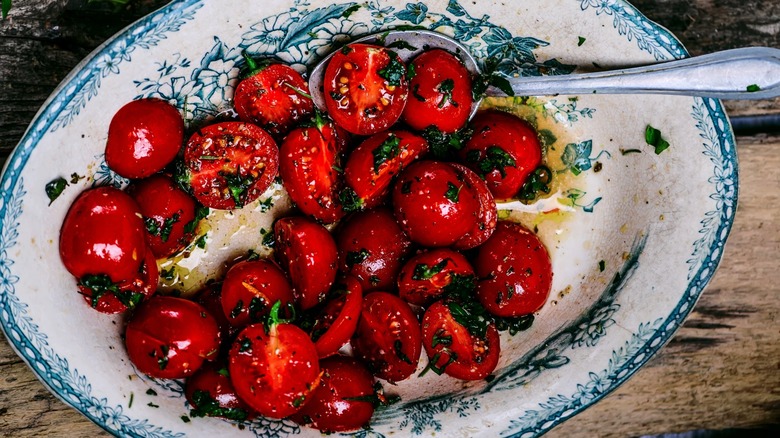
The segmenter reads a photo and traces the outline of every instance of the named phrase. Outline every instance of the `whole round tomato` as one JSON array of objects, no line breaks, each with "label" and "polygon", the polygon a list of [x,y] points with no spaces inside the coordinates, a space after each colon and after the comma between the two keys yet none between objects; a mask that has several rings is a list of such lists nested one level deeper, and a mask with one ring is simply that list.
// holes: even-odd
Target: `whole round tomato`
[{"label": "whole round tomato", "polygon": [[455,320],[448,305],[443,301],[438,301],[430,306],[425,312],[422,322],[422,334],[423,344],[430,361],[429,367],[439,374],[443,372],[453,377],[463,380],[480,380],[485,378],[493,372],[498,364],[500,353],[500,339],[495,325],[489,323],[485,333],[475,334]]},{"label": "whole round tomato", "polygon": [[291,324],[272,322],[267,332],[265,325],[260,323],[250,325],[240,332],[229,353],[229,373],[235,389],[240,398],[262,415],[272,418],[283,418],[293,414],[313,398],[313,393],[318,386],[321,375],[317,352],[313,343],[303,330]]},{"label": "whole round tomato", "polygon": [[153,254],[148,250],[136,278],[116,283],[111,282],[109,278],[104,276],[87,275],[78,280],[78,286],[79,292],[90,306],[101,313],[112,314],[121,313],[136,306],[156,292],[159,281],[159,270]]},{"label": "whole round tomato", "polygon": [[511,114],[496,110],[492,110],[478,113],[472,122],[473,134],[459,154],[461,158],[469,167],[482,176],[496,199],[509,199],[515,197],[528,177],[541,163],[541,145],[536,132],[528,123]]},{"label": "whole round tomato", "polygon": [[105,153],[106,164],[119,175],[131,179],[148,177],[161,170],[174,160],[182,146],[184,131],[184,122],[178,110],[167,102],[156,99],[139,99],[126,104],[114,115],[110,123]]},{"label": "whole round tomato", "polygon": [[347,185],[355,195],[346,198],[342,195],[341,199],[345,210],[350,211],[373,208],[384,202],[388,196],[393,177],[414,161],[428,152],[428,145],[426,140],[421,137],[406,131],[397,130],[378,133],[365,140],[351,152],[344,170],[344,178]]},{"label": "whole round tomato", "polygon": [[466,167],[456,163],[450,163],[459,173],[468,187],[475,193],[480,205],[480,209],[477,221],[471,230],[465,234],[453,244],[454,249],[465,250],[474,248],[485,242],[493,233],[497,224],[498,214],[496,202],[485,181],[472,171]]},{"label": "whole round tomato", "polygon": [[464,64],[454,55],[444,50],[436,49],[424,52],[415,58],[411,63],[415,74],[410,81],[410,95],[402,116],[404,121],[415,130],[422,130],[432,125],[444,133],[452,133],[463,127],[468,120],[473,102],[472,83],[470,75]]},{"label": "whole round tomato", "polygon": [[259,125],[275,136],[283,136],[295,125],[309,116],[314,110],[314,104],[308,96],[309,92],[307,83],[300,74],[287,65],[279,64],[259,64],[247,56],[249,72],[239,83],[235,91],[233,100],[235,109],[241,120]]},{"label": "whole round tomato", "polygon": [[344,356],[334,356],[321,361],[322,378],[311,399],[304,407],[290,418],[300,424],[308,425],[326,433],[352,431],[368,425],[374,410],[374,404],[369,400],[365,400],[374,396],[373,377],[364,365],[352,358]]},{"label": "whole round tomato", "polygon": [[375,376],[393,382],[401,381],[411,376],[416,371],[422,347],[420,324],[409,305],[397,296],[386,292],[373,292],[364,296],[360,320],[351,342],[355,356],[366,363]]},{"label": "whole round tomato", "polygon": [[474,271],[471,265],[463,255],[456,251],[444,248],[439,248],[420,253],[408,260],[402,269],[398,277],[398,286],[399,296],[407,302],[421,306],[426,306],[439,299],[446,293],[446,287],[456,280],[456,276],[474,276]]},{"label": "whole round tomato", "polygon": [[288,217],[277,220],[274,225],[275,245],[275,255],[281,266],[288,271],[296,299],[301,309],[306,310],[311,308],[323,301],[334,282],[337,273],[338,251],[332,235],[326,228],[314,221],[303,217]]},{"label": "whole round tomato", "polygon": [[145,227],[139,206],[127,193],[112,187],[100,187],[84,191],[76,198],[66,215],[60,232],[59,249],[61,259],[66,269],[78,279],[88,276],[107,276],[111,283],[119,283],[136,279],[147,250],[144,232]]},{"label": "whole round tomato", "polygon": [[429,161],[420,161],[411,165],[400,174],[393,191],[393,203],[395,216],[400,226],[413,242],[430,247],[450,246],[478,226],[482,209],[475,193],[458,170],[448,163]]},{"label": "whole round tomato", "polygon": [[543,306],[551,290],[552,276],[551,260],[545,247],[536,235],[520,224],[501,221],[488,241],[480,247],[475,266],[479,281],[477,285],[477,297],[486,309],[494,315],[504,317],[516,317],[533,313]]},{"label": "whole round tomato", "polygon": [[354,277],[348,276],[344,278],[343,285],[337,285],[336,293],[325,305],[319,313],[310,331],[311,336],[320,357],[323,358],[337,353],[339,349],[349,342],[356,329],[359,320],[362,307],[362,287]]},{"label": "whole round tomato", "polygon": [[157,258],[163,258],[171,255],[182,249],[192,240],[196,225],[196,202],[191,196],[179,188],[173,180],[167,176],[160,174],[133,183],[126,190],[139,205],[145,224],[147,246]]},{"label": "whole round tomato", "polygon": [[229,375],[226,362],[220,361],[218,362],[207,362],[194,374],[186,379],[185,390],[185,395],[192,408],[190,412],[190,417],[218,417],[240,422],[254,417],[254,411],[243,401],[238,397]]},{"label": "whole round tomato", "polygon": [[206,285],[198,294],[195,300],[198,304],[202,305],[214,318],[219,328],[220,336],[223,341],[222,351],[227,344],[224,340],[232,339],[234,335],[238,332],[237,328],[232,325],[224,313],[222,306],[222,295],[221,291],[222,285],[221,281]]},{"label": "whole round tomato", "polygon": [[252,124],[241,122],[222,122],[204,127],[191,136],[185,148],[184,157],[188,179],[194,195],[198,201],[206,207],[225,210],[240,208],[256,199],[269,188],[277,174],[279,159],[279,152],[275,141],[266,131]]},{"label": "whole round tomato", "polygon": [[207,310],[197,303],[185,299],[167,296],[156,296],[139,306],[128,322],[125,333],[125,343],[129,357],[138,370],[152,377],[174,379],[186,377],[195,373],[206,360],[216,359],[220,344],[220,333],[217,323]]},{"label": "whole round tomato", "polygon": [[316,126],[296,128],[289,133],[282,144],[280,151],[280,173],[285,187],[292,200],[302,212],[325,223],[332,223],[343,217],[344,213],[338,201],[338,195],[343,181],[339,172],[346,142],[346,135],[339,131],[332,123],[317,119]]},{"label": "whole round tomato", "polygon": [[397,54],[382,47],[363,44],[351,44],[344,47],[333,55],[326,68],[323,85],[327,110],[336,123],[347,131],[359,135],[370,135],[386,130],[400,118],[408,97],[408,83],[406,73],[406,67]]},{"label": "whole round tomato", "polygon": [[375,290],[391,290],[394,286],[397,275],[401,268],[404,260],[409,254],[411,250],[411,243],[408,238],[399,227],[389,210],[383,209],[376,209],[357,213],[345,220],[337,232],[336,241],[339,252],[339,270],[346,275],[351,275],[358,279],[364,292]]},{"label": "whole round tomato", "polygon": [[283,309],[294,303],[294,296],[288,280],[282,271],[272,262],[265,260],[241,261],[231,267],[226,274],[222,286],[222,308],[225,315],[233,326],[241,327],[251,323],[262,321],[269,313],[273,305],[280,301]]}]

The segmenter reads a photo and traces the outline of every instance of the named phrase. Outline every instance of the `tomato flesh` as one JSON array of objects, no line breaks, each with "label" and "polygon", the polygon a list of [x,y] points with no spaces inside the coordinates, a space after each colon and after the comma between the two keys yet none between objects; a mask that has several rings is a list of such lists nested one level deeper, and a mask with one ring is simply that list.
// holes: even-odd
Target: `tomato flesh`
[{"label": "tomato flesh", "polygon": [[463,255],[450,249],[440,248],[421,253],[411,258],[403,267],[398,277],[398,284],[399,296],[407,302],[421,306],[426,306],[442,297],[446,292],[445,288],[452,282],[455,275],[468,276],[474,276],[474,271],[471,265]]}]

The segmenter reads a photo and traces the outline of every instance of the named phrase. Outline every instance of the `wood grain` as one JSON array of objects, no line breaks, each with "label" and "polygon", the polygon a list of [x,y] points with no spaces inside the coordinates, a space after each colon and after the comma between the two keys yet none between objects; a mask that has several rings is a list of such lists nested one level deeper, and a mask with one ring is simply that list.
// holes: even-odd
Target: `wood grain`
[{"label": "wood grain", "polygon": [[[548,436],[576,437],[609,436],[619,437],[700,429],[780,427],[780,300],[780,137],[755,136],[737,138],[740,167],[740,200],[735,224],[718,273],[675,338],[630,381],[596,405],[553,430]],[[16,144],[42,103],[68,72],[92,49],[132,21],[166,2],[159,0],[133,0],[122,11],[109,11],[104,4],[77,0],[16,0],[8,19],[0,22],[0,156],[5,157]],[[693,55],[742,46],[780,46],[780,3],[775,0],[640,0],[633,2],[640,10],[675,33]],[[51,395],[4,341],[0,343],[0,436],[105,436],[105,432]],[[725,102],[730,115],[780,113],[780,99],[754,102]]]}]

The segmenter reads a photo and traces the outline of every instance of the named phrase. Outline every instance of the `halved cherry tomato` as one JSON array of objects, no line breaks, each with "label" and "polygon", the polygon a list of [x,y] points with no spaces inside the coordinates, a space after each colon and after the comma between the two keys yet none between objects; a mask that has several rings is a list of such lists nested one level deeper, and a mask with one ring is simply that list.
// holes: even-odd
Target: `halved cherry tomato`
[{"label": "halved cherry tomato", "polygon": [[109,282],[118,283],[135,280],[138,276],[139,269],[147,251],[144,232],[144,224],[139,206],[127,193],[112,187],[100,187],[85,191],[77,197],[66,214],[60,233],[59,249],[61,259],[66,269],[78,279],[82,279],[87,276],[108,276]]},{"label": "halved cherry tomato", "polygon": [[186,246],[192,239],[196,225],[196,201],[187,193],[180,189],[172,179],[167,176],[159,174],[133,183],[127,189],[127,193],[131,195],[139,205],[144,221],[146,233],[146,240],[148,247],[157,258],[170,256]]},{"label": "halved cherry tomato", "polygon": [[167,296],[158,296],[152,298],[139,307],[128,322],[125,333],[125,342],[129,357],[138,370],[150,376],[160,378],[182,378],[191,375],[200,368],[204,360],[212,360],[216,358],[220,344],[220,334],[216,321],[201,305],[189,300]]},{"label": "halved cherry tomato", "polygon": [[294,296],[289,283],[283,272],[272,262],[265,260],[241,261],[231,267],[226,274],[222,286],[222,308],[225,315],[233,326],[238,327],[264,320],[275,303],[280,302],[283,310],[294,303]]},{"label": "halved cherry tomato", "polygon": [[319,385],[315,391],[311,400],[299,411],[290,418],[302,425],[308,425],[326,433],[352,431],[368,425],[374,410],[374,405],[370,399],[374,396],[373,377],[364,365],[352,358],[344,356],[334,356],[321,361],[320,366],[323,373]]},{"label": "halved cherry tomato", "polygon": [[446,292],[445,288],[452,282],[455,275],[468,276],[474,276],[474,270],[466,258],[458,252],[450,249],[440,248],[420,253],[409,260],[402,269],[398,277],[398,284],[399,296],[407,302],[421,306],[426,306],[442,297]]},{"label": "halved cherry tomato", "polygon": [[306,402],[313,398],[314,391],[319,385],[321,375],[317,352],[313,343],[303,330],[291,324],[271,322],[267,332],[265,324],[259,323],[250,325],[240,332],[229,353],[229,373],[235,389],[240,398],[262,415],[272,418],[283,418],[293,414],[302,408]]},{"label": "halved cherry tomato", "polygon": [[394,287],[396,277],[411,249],[411,243],[408,238],[399,227],[391,213],[385,209],[377,209],[357,213],[345,220],[338,231],[336,240],[339,251],[339,269],[342,273],[355,276],[361,284],[364,292],[375,290],[389,290]]},{"label": "halved cherry tomato", "polygon": [[366,363],[375,376],[393,382],[404,380],[413,374],[417,367],[422,347],[421,340],[420,324],[408,304],[395,295],[384,292],[373,292],[364,296],[360,321],[351,342],[355,356]]},{"label": "halved cherry tomato", "polygon": [[313,102],[308,96],[309,92],[307,83],[300,74],[287,65],[279,64],[259,64],[247,56],[249,70],[244,79],[239,82],[234,94],[234,107],[241,120],[259,125],[276,137],[281,137],[289,131],[294,125],[308,117],[314,110]]},{"label": "halved cherry tomato", "polygon": [[344,47],[333,55],[326,68],[323,85],[327,110],[337,124],[352,133],[359,135],[370,135],[386,130],[400,118],[408,97],[408,83],[406,73],[406,67],[397,54],[382,47],[363,44],[352,44]]},{"label": "halved cherry tomato", "polygon": [[238,396],[230,378],[226,362],[222,360],[217,362],[207,362],[194,374],[186,379],[185,390],[185,395],[192,408],[190,412],[190,417],[218,417],[240,422],[250,419],[257,414],[242,400]]},{"label": "halved cherry tomato", "polygon": [[275,255],[281,266],[286,269],[289,274],[296,300],[303,311],[309,309],[323,301],[334,282],[337,272],[338,252],[334,239],[325,227],[309,219],[301,217],[289,217],[280,219],[274,224],[275,245]]},{"label": "halved cherry tomato", "polygon": [[351,276],[347,276],[344,280],[345,285],[337,287],[336,294],[323,308],[312,327],[311,335],[318,353],[321,358],[336,354],[341,347],[348,343],[356,329],[362,308],[362,288],[357,280]]},{"label": "halved cherry tomato", "polygon": [[166,167],[177,155],[183,143],[184,123],[179,111],[167,102],[156,99],[140,99],[126,104],[114,115],[110,124],[105,154],[106,164],[118,174],[126,178],[144,178],[150,176]]},{"label": "halved cherry tomato", "polygon": [[495,370],[500,356],[500,341],[497,329],[492,323],[488,325],[485,333],[481,335],[470,333],[468,329],[456,321],[447,305],[443,300],[433,304],[426,310],[422,322],[422,331],[423,345],[429,358],[432,367],[438,373],[443,372],[453,377],[464,380],[477,380],[484,379]]},{"label": "halved cherry tomato", "polygon": [[278,172],[279,152],[276,143],[266,131],[252,124],[241,122],[222,122],[202,128],[190,138],[185,148],[184,159],[193,193],[197,200],[207,207],[226,210],[240,208],[256,199],[269,188]]},{"label": "halved cherry tomato", "polygon": [[436,49],[424,52],[415,58],[411,64],[415,74],[410,80],[410,96],[402,116],[404,121],[415,130],[422,130],[430,126],[434,126],[444,133],[452,133],[463,127],[468,120],[473,102],[472,83],[470,75],[463,63],[454,55],[444,50]]},{"label": "halved cherry tomato", "polygon": [[536,235],[520,224],[502,221],[498,223],[496,230],[487,242],[480,247],[475,266],[479,281],[477,285],[477,298],[490,313],[503,317],[516,317],[533,313],[543,306],[550,292],[552,283],[552,271],[550,257],[545,247]]},{"label": "halved cherry tomato", "polygon": [[90,306],[102,313],[111,314],[121,313],[136,306],[156,292],[159,281],[159,270],[155,259],[151,251],[147,251],[145,259],[142,263],[136,278],[132,280],[128,280],[117,283],[106,282],[106,278],[99,276],[86,276],[79,279],[78,284],[79,292]]},{"label": "halved cherry tomato", "polygon": [[541,164],[541,146],[536,131],[526,122],[511,114],[496,110],[479,112],[472,122],[473,135],[460,152],[460,157],[469,167],[482,176],[496,199],[509,199],[516,196],[526,179]]},{"label": "halved cherry tomato", "polygon": [[342,183],[340,172],[346,140],[345,135],[337,129],[333,123],[318,118],[314,126],[296,128],[289,133],[282,144],[280,151],[280,174],[288,194],[302,212],[326,223],[332,223],[343,217],[344,212],[338,202],[338,196]]},{"label": "halved cherry tomato", "polygon": [[480,207],[479,217],[473,228],[454,243],[453,246],[455,249],[464,250],[475,248],[485,242],[491,236],[495,229],[498,218],[497,206],[494,198],[485,181],[472,171],[466,167],[456,163],[450,163],[460,174],[469,188],[476,194]]},{"label": "halved cherry tomato", "polygon": [[347,198],[351,201],[348,205],[343,195],[341,199],[346,211],[352,211],[373,208],[381,204],[388,196],[393,177],[414,161],[428,152],[428,145],[425,139],[409,132],[400,131],[388,131],[371,136],[353,150],[348,159],[344,171],[345,182],[355,195]]},{"label": "halved cherry tomato", "polygon": [[400,174],[393,191],[393,203],[395,216],[399,224],[412,241],[430,247],[450,246],[478,225],[481,211],[481,207],[476,195],[460,172],[448,163],[429,161],[421,161],[413,164]]}]

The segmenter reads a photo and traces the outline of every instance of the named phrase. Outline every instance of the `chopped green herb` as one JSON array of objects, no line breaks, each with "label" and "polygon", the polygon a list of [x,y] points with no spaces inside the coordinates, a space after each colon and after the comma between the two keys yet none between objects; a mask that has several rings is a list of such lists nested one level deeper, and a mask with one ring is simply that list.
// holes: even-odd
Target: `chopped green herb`
[{"label": "chopped green herb", "polygon": [[334,165],[331,166],[332,169],[339,173],[343,173],[345,171],[341,167],[334,164]]},{"label": "chopped green herb", "polygon": [[423,131],[422,136],[428,141],[430,149],[435,158],[445,160],[456,158],[456,153],[462,149],[467,141],[472,137],[473,130],[467,127],[450,134],[445,134],[434,125],[431,125]]},{"label": "chopped green herb", "polygon": [[50,201],[48,205],[51,205],[62,193],[69,183],[64,179],[65,178],[60,177],[53,180],[45,185],[45,190],[46,194]]},{"label": "chopped green herb", "polygon": [[274,233],[270,232],[269,232],[263,237],[262,241],[262,245],[266,247],[270,248],[274,247],[275,243],[275,238]]},{"label": "chopped green herb", "polygon": [[331,98],[335,101],[339,102],[345,97],[344,95],[334,91],[331,91],[329,94]]},{"label": "chopped green herb", "polygon": [[253,249],[249,249],[247,253],[246,261],[253,261],[258,260],[261,258],[259,254],[255,251]]},{"label": "chopped green herb", "polygon": [[159,408],[159,405],[157,405],[151,402],[150,402],[146,405],[153,408]]},{"label": "chopped green herb", "polygon": [[146,392],[146,394],[152,396],[156,396],[158,395],[156,391],[154,389],[150,388],[148,388]]},{"label": "chopped green herb", "polygon": [[199,389],[194,392],[192,401],[193,408],[190,412],[190,417],[220,417],[235,421],[242,422],[246,420],[248,416],[248,412],[240,408],[228,408],[220,406],[219,402],[213,398],[208,391]]},{"label": "chopped green herb", "polygon": [[245,337],[238,340],[239,346],[239,352],[244,352],[251,349],[252,345],[251,340]]},{"label": "chopped green herb", "polygon": [[539,165],[527,178],[518,194],[518,198],[523,201],[532,201],[541,193],[550,193],[550,185],[552,182],[552,171],[547,167],[543,165]]},{"label": "chopped green herb", "polygon": [[430,267],[423,263],[417,264],[414,269],[412,277],[413,280],[429,280],[435,275],[441,272],[447,264],[450,259],[447,258],[436,264]]},{"label": "chopped green herb", "polygon": [[412,362],[408,356],[403,352],[403,346],[401,340],[397,339],[396,339],[394,343],[394,350],[397,357],[402,361],[408,364],[412,364]]},{"label": "chopped green herb", "polygon": [[548,147],[553,145],[557,141],[557,137],[548,129],[542,129],[538,131],[538,135],[540,142],[544,147]]},{"label": "chopped green herb", "polygon": [[505,167],[510,166],[512,167],[516,165],[515,159],[503,149],[497,146],[489,146],[487,149],[483,158],[479,161],[477,166],[482,175],[486,175],[497,169],[504,179],[506,176]]},{"label": "chopped green herb", "polygon": [[452,98],[452,94],[454,87],[454,80],[448,78],[441,82],[437,87],[438,92],[442,93],[442,97],[438,105],[438,108],[443,108],[445,104],[449,101],[451,105],[456,107],[459,105]]},{"label": "chopped green herb", "polygon": [[752,84],[746,87],[746,91],[751,92],[757,92],[761,90],[760,86],[759,86],[756,84]]},{"label": "chopped green herb", "polygon": [[[167,242],[173,227],[175,223],[179,222],[181,210],[176,213],[171,217],[165,219],[162,227],[158,229],[158,233],[153,235],[159,236],[162,242]],[[148,224],[147,222],[147,230],[149,230]],[[150,217],[145,219],[151,219]]]},{"label": "chopped green herb", "polygon": [[415,64],[410,63],[407,67],[407,76],[408,80],[409,80],[413,79],[416,75],[416,69],[414,65]]},{"label": "chopped green herb", "polygon": [[132,392],[130,392],[130,395],[128,403],[128,409],[131,408],[134,400],[134,393]]},{"label": "chopped green herb", "polygon": [[179,418],[185,423],[190,423],[191,420],[190,419],[187,415],[183,415]]},{"label": "chopped green herb", "polygon": [[444,329],[440,329],[435,332],[431,342],[431,348],[434,348],[438,345],[451,345],[452,341],[452,336],[448,336],[444,335]]},{"label": "chopped green herb", "polygon": [[432,357],[430,358],[428,363],[424,369],[419,373],[418,377],[422,377],[430,370],[439,375],[443,374],[446,368],[457,359],[457,355],[453,352],[448,352],[449,356],[448,361],[440,367],[436,365],[439,361],[441,357],[441,353],[437,353]]},{"label": "chopped green herb", "polygon": [[419,94],[419,92],[420,84],[415,84],[412,89],[412,96],[416,99],[421,102],[425,102],[426,98]]},{"label": "chopped green herb", "polygon": [[371,275],[369,278],[370,283],[374,286],[378,285],[381,281],[381,279],[376,275]]},{"label": "chopped green herb", "polygon": [[347,55],[350,54],[353,50],[352,48],[346,45],[340,49],[341,54]]},{"label": "chopped green herb", "polygon": [[246,193],[255,181],[253,177],[249,176],[243,177],[238,173],[233,173],[222,171],[218,174],[224,178],[235,204],[236,209],[244,206],[244,199]]},{"label": "chopped green herb", "polygon": [[379,168],[383,163],[396,157],[400,151],[400,138],[394,134],[390,134],[379,146],[372,151],[374,170],[375,174],[379,175]]},{"label": "chopped green herb", "polygon": [[293,407],[297,408],[301,406],[305,400],[305,394],[303,394],[298,397],[294,399],[292,403]]},{"label": "chopped green herb", "polygon": [[219,157],[211,155],[201,155],[199,158],[200,160],[205,161],[215,161],[220,159]]},{"label": "chopped green herb", "polygon": [[364,205],[364,200],[360,198],[354,190],[349,187],[345,187],[339,194],[339,200],[342,206],[342,209],[346,212],[352,212],[362,210]]},{"label": "chopped green herb", "polygon": [[148,233],[153,236],[160,236],[160,226],[158,222],[155,218],[147,217],[143,218],[145,226]]},{"label": "chopped green herb", "polygon": [[108,293],[112,294],[124,305],[129,308],[135,308],[143,298],[143,294],[135,292],[120,289],[118,285],[112,281],[108,275],[103,274],[95,275],[90,274],[82,276],[78,283],[79,287],[89,290],[90,302],[93,308],[96,308],[101,297]]},{"label": "chopped green herb", "polygon": [[79,182],[81,180],[87,177],[83,176],[81,176],[74,172],[74,173],[71,174],[70,182],[71,184],[75,184]]},{"label": "chopped green herb", "polygon": [[184,225],[184,232],[187,234],[193,233],[196,229],[200,221],[208,216],[210,211],[208,207],[203,206],[199,204],[196,208],[195,212],[195,216],[193,220]]},{"label": "chopped green herb", "polygon": [[306,98],[311,99],[313,99],[311,95],[300,88],[297,87],[291,84],[285,82],[284,85],[285,85],[296,93]]},{"label": "chopped green herb", "polygon": [[398,40],[386,46],[387,48],[391,48],[404,50],[415,51],[419,48],[413,46],[406,41],[404,40]]},{"label": "chopped green herb", "polygon": [[342,13],[342,17],[344,18],[348,18],[355,12],[360,9],[361,5],[362,4],[354,4],[347,9]]},{"label": "chopped green herb", "polygon": [[670,144],[664,139],[662,137],[660,130],[655,128],[650,125],[647,125],[645,133],[645,139],[647,143],[655,148],[655,154],[657,155],[669,148]]},{"label": "chopped green herb", "polygon": [[411,187],[412,181],[406,181],[402,184],[401,189],[401,193],[403,194],[407,194],[411,193]]},{"label": "chopped green herb", "polygon": [[230,313],[230,318],[234,319],[238,317],[241,313],[243,310],[243,300],[238,300],[233,308]]},{"label": "chopped green herb", "polygon": [[384,78],[389,85],[396,86],[400,86],[406,74],[406,68],[396,53],[392,51],[388,51],[388,53],[390,60],[388,64],[377,72],[380,77]]},{"label": "chopped green herb", "polygon": [[203,234],[205,235],[200,236],[195,243],[195,247],[196,246],[199,248],[204,249],[206,246],[207,234]]},{"label": "chopped green herb", "polygon": [[228,368],[222,368],[218,370],[217,373],[225,377],[229,377],[229,372]]},{"label": "chopped green herb", "polygon": [[578,47],[583,45],[586,40],[587,39],[579,35],[578,40]]},{"label": "chopped green herb", "polygon": [[258,322],[262,320],[265,315],[265,311],[267,308],[267,304],[265,300],[259,297],[255,296],[251,300],[248,308],[248,313],[250,320],[254,322]]},{"label": "chopped green herb", "polygon": [[513,336],[521,331],[524,331],[531,327],[534,321],[534,317],[533,314],[526,315],[514,318],[506,317],[494,317],[494,319],[497,330],[502,331],[507,331]]},{"label": "chopped green herb", "polygon": [[8,13],[12,5],[12,0],[2,0],[2,3],[0,3],[0,9],[2,17],[2,19],[6,19]]},{"label": "chopped green herb", "polygon": [[367,259],[370,255],[369,251],[365,249],[362,249],[358,252],[348,251],[346,255],[346,264],[349,269],[356,264],[362,263],[363,261]]},{"label": "chopped green herb", "polygon": [[448,188],[445,193],[445,197],[452,202],[455,203],[459,202],[459,194],[464,185],[462,185],[459,187],[455,185],[451,182],[448,182]]},{"label": "chopped green herb", "polygon": [[162,354],[162,356],[158,358],[157,362],[160,370],[164,370],[167,366],[169,361],[168,352],[169,354],[169,348],[167,345],[163,344],[164,345],[160,345],[160,350]]},{"label": "chopped green herb", "polygon": [[620,151],[622,155],[627,155],[633,153],[641,153],[642,151],[638,149],[622,149],[621,147]]},{"label": "chopped green herb", "polygon": [[160,270],[160,277],[166,280],[173,280],[175,277],[175,267],[171,267],[168,269],[164,269]]},{"label": "chopped green herb", "polygon": [[599,268],[599,271],[602,272],[605,270],[606,265],[604,260],[600,260],[598,264]]},{"label": "chopped green herb", "polygon": [[261,212],[266,212],[270,210],[274,205],[274,202],[272,197],[270,197],[259,203],[259,204]]}]

